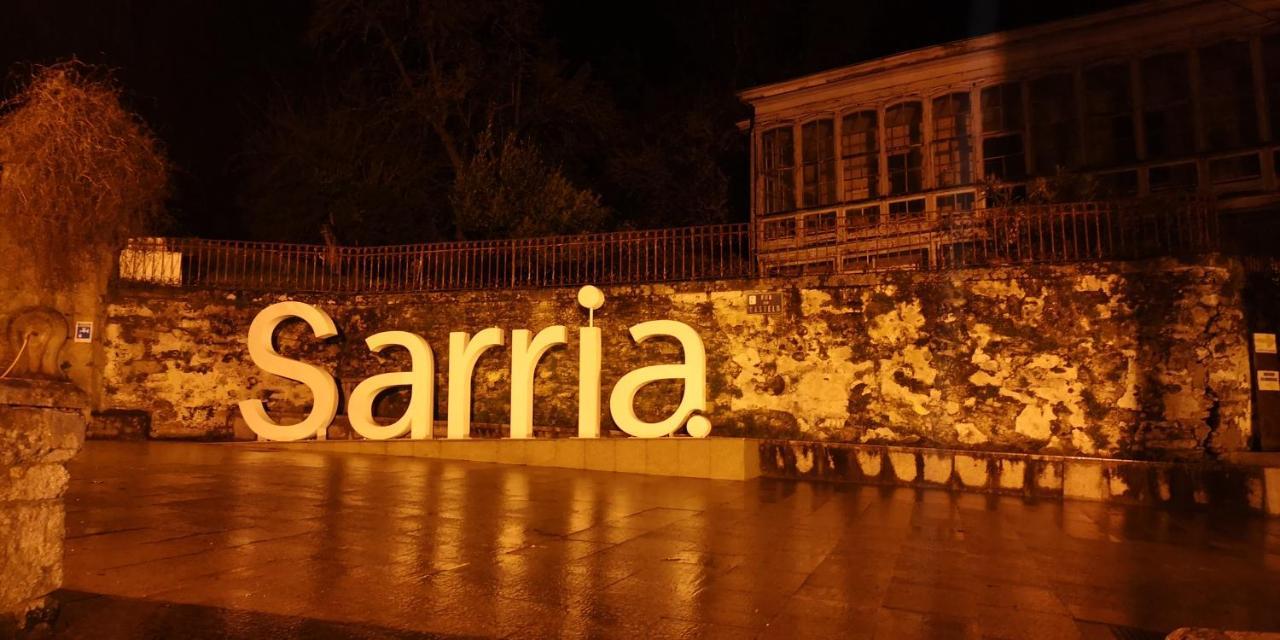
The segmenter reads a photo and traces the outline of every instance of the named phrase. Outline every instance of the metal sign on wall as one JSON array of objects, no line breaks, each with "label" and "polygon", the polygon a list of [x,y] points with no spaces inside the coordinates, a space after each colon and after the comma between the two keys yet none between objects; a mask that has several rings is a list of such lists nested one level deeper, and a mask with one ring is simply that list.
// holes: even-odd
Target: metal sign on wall
[{"label": "metal sign on wall", "polygon": [[1255,403],[1257,414],[1259,443],[1263,450],[1280,450],[1280,358],[1277,349],[1276,333],[1252,333],[1253,366],[1255,381]]},{"label": "metal sign on wall", "polygon": [[750,314],[778,314],[782,313],[783,301],[783,297],[781,293],[775,292],[756,292],[747,294],[747,312]]}]

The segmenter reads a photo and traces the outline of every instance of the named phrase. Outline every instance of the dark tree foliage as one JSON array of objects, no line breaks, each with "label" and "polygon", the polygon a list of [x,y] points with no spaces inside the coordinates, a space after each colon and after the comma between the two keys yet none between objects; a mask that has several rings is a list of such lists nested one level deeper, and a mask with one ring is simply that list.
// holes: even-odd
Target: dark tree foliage
[{"label": "dark tree foliage", "polygon": [[371,243],[536,235],[600,229],[609,217],[593,189],[582,181],[581,169],[597,163],[614,108],[591,84],[586,72],[570,72],[541,32],[536,6],[523,0],[405,2],[400,0],[319,0],[308,33],[318,55],[322,88],[307,98],[281,99],[270,109],[244,160],[251,186],[245,201],[263,237],[315,241],[326,228],[342,243]]}]

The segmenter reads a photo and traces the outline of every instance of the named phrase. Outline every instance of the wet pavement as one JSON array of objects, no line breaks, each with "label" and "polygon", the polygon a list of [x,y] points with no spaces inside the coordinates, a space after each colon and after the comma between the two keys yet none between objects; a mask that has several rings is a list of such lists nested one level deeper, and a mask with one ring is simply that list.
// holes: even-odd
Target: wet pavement
[{"label": "wet pavement", "polygon": [[1157,637],[1180,625],[1280,631],[1280,521],[1250,516],[1174,512],[1074,502],[1034,502],[981,495],[772,481],[716,481],[355,454],[247,451],[231,445],[91,442],[71,467],[65,582],[57,634],[74,638],[364,638],[475,637],[1134,638]]}]

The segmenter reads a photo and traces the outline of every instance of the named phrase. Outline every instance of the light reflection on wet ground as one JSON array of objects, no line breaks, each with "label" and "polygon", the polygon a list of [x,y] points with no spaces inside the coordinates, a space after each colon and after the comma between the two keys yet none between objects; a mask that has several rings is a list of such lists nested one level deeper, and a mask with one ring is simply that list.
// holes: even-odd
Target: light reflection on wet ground
[{"label": "light reflection on wet ground", "polygon": [[1013,498],[760,480],[743,483],[350,454],[244,451],[227,444],[91,443],[72,466],[64,601],[58,632],[65,637],[407,638],[428,635],[495,637],[872,637],[1113,638],[1119,632],[1135,638],[1185,625],[1280,630],[1280,521],[1252,517],[1181,513],[1070,502],[1031,504]]}]

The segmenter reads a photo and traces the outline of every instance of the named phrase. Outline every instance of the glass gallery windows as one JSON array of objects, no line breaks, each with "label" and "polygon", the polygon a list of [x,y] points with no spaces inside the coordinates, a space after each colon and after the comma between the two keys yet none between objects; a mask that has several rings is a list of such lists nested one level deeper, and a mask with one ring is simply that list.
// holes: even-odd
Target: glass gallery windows
[{"label": "glass gallery windows", "polygon": [[1194,188],[1204,179],[1215,184],[1254,179],[1261,175],[1258,145],[1280,139],[1280,37],[1279,33],[1248,40],[1227,40],[1191,49],[1158,53],[1130,60],[1111,60],[1031,74],[1022,79],[916,94],[873,104],[854,104],[800,120],[763,127],[756,165],[761,211],[767,213],[920,194],[932,190],[945,190],[930,199],[938,210],[965,211],[952,197],[954,190],[987,179],[1014,184],[1033,176],[1051,176],[1063,171],[1102,171],[1099,182],[1116,182],[1113,194],[1136,195],[1140,181],[1145,192]]}]

